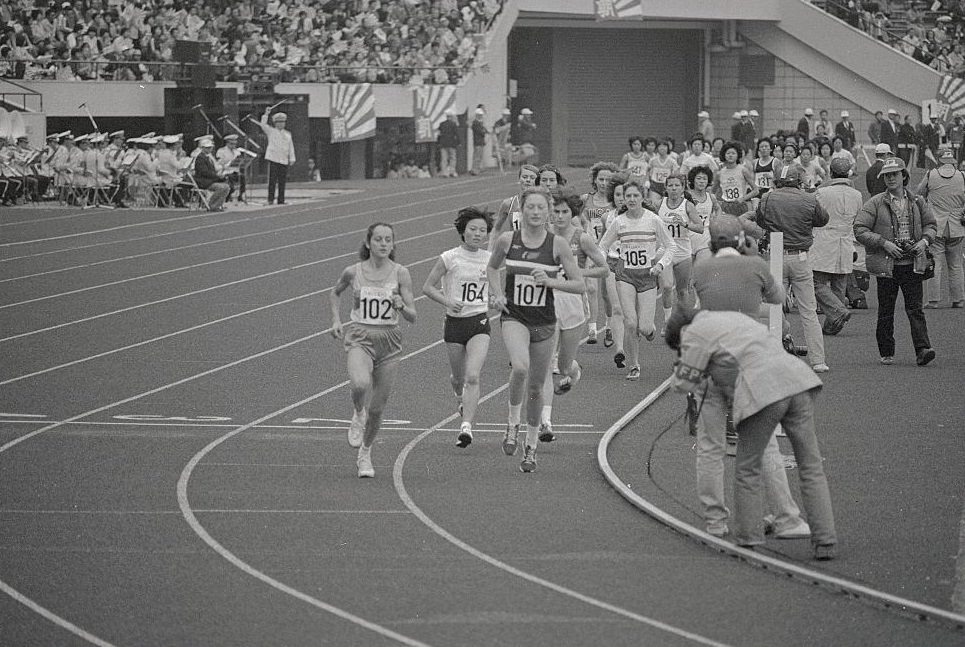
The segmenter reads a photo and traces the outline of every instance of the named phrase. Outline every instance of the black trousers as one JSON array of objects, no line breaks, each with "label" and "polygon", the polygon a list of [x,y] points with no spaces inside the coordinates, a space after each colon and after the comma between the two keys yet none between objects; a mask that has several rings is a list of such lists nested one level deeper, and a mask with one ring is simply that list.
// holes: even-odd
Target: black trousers
[{"label": "black trousers", "polygon": [[287,178],[288,165],[268,161],[268,204],[274,203],[277,189],[278,204],[284,204],[285,200],[285,190]]},{"label": "black trousers", "polygon": [[930,346],[923,306],[923,282],[922,275],[914,273],[912,264],[906,265],[895,265],[892,278],[876,277],[878,305],[878,317],[876,331],[876,338],[880,356],[887,357],[895,354],[894,324],[895,308],[899,289],[903,295],[904,308],[910,324],[912,340],[916,353]]},{"label": "black trousers", "polygon": [[[246,188],[246,183],[244,173],[235,171],[226,177],[229,184],[229,192],[226,201],[230,201],[237,186],[239,190],[238,197],[239,201],[245,196]],[[281,200],[284,200],[284,189],[282,189],[282,196]]]}]

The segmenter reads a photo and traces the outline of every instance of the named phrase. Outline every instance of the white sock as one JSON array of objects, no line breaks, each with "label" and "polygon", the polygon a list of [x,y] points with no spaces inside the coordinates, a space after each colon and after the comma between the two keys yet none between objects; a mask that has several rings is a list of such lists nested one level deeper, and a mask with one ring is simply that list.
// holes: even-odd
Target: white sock
[{"label": "white sock", "polygon": [[508,421],[510,425],[519,425],[521,420],[521,414],[522,404],[517,405],[513,405],[509,404],[509,416]]},{"label": "white sock", "polygon": [[664,325],[666,325],[666,323],[669,319],[671,315],[672,312],[672,308],[663,307],[664,319]]},{"label": "white sock", "polygon": [[609,330],[610,328],[610,323],[611,319],[610,317],[606,317],[604,326],[604,330]]},{"label": "white sock", "polygon": [[471,431],[471,423],[467,421],[465,421],[461,423],[461,430],[468,431],[472,432]]},{"label": "white sock", "polygon": [[545,404],[542,408],[541,417],[541,422],[544,423],[552,424],[551,422],[552,406],[545,406]]},{"label": "white sock", "polygon": [[371,446],[366,447],[363,443],[363,445],[359,447],[359,449],[358,453],[359,457],[366,456],[370,456],[371,452]]},{"label": "white sock", "polygon": [[594,321],[593,323],[588,324],[588,333],[590,337],[596,336],[597,332],[597,325]]}]

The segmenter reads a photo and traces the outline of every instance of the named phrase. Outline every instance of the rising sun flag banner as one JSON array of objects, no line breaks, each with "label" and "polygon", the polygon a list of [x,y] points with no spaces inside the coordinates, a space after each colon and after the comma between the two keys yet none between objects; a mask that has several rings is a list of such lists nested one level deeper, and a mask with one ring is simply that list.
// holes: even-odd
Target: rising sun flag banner
[{"label": "rising sun flag banner", "polygon": [[941,81],[936,96],[936,102],[939,108],[936,113],[943,107],[947,107],[942,112],[946,111],[952,116],[965,114],[965,79],[948,76],[944,76]]},{"label": "rising sun flag banner", "polygon": [[435,142],[437,138],[439,125],[445,118],[445,111],[454,109],[455,105],[456,86],[450,85],[434,85],[430,86],[420,86],[413,88],[413,95],[414,103],[413,112],[415,124],[415,143]]},{"label": "rising sun flag banner", "polygon": [[596,20],[610,20],[643,19],[643,0],[594,0]]},{"label": "rising sun flag banner", "polygon": [[371,84],[332,84],[330,94],[331,143],[356,141],[372,137],[376,134],[375,100]]}]

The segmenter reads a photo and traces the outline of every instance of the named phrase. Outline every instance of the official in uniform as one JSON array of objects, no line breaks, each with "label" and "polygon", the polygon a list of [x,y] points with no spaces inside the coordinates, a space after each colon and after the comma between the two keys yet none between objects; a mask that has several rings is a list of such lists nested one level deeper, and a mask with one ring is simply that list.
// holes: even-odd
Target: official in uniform
[{"label": "official in uniform", "polygon": [[272,125],[268,125],[269,113],[267,109],[260,121],[256,123],[262,128],[268,139],[265,150],[264,157],[268,164],[268,204],[274,204],[277,189],[278,205],[285,204],[285,196],[288,168],[295,163],[295,151],[291,132],[287,130],[287,115],[283,112],[278,112],[271,116]]}]

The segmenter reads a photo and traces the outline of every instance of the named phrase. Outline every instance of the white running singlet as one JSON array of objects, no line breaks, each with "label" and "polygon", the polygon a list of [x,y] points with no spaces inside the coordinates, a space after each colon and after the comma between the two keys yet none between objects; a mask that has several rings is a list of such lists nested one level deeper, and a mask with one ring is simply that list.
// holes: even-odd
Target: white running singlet
[{"label": "white running singlet", "polygon": [[676,244],[677,250],[674,256],[674,263],[684,259],[689,259],[692,254],[692,248],[689,230],[682,224],[673,224],[672,221],[676,215],[685,223],[689,221],[686,211],[687,199],[682,199],[679,205],[673,209],[668,206],[668,198],[664,197],[660,203],[658,215]]},{"label": "white running singlet", "polygon": [[460,246],[441,253],[441,258],[447,271],[442,284],[443,293],[452,301],[462,303],[462,310],[456,311],[447,308],[447,315],[455,317],[467,317],[487,312],[489,295],[487,273],[487,267],[490,257],[490,251],[481,249],[471,252]]}]

